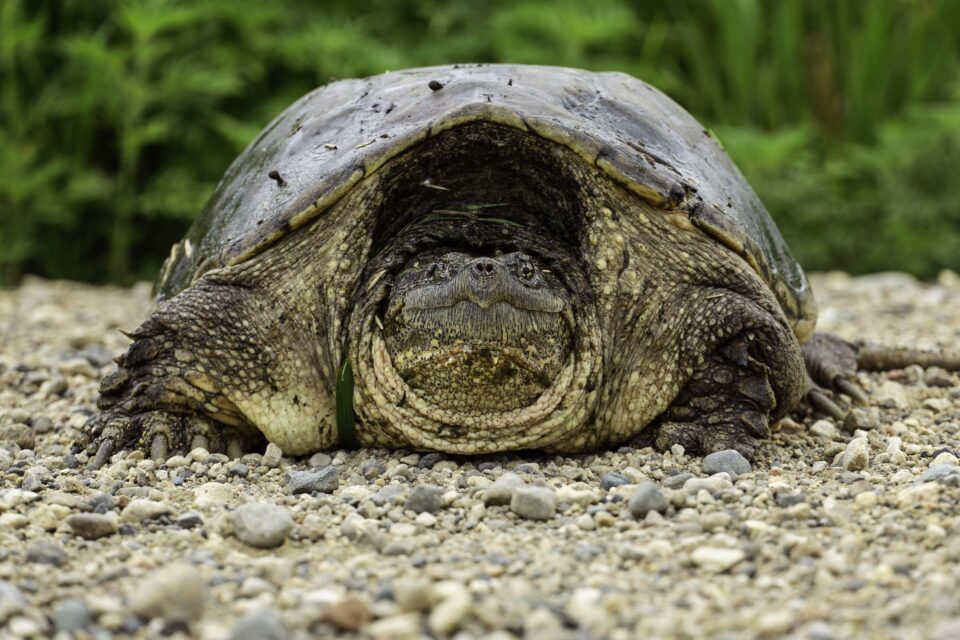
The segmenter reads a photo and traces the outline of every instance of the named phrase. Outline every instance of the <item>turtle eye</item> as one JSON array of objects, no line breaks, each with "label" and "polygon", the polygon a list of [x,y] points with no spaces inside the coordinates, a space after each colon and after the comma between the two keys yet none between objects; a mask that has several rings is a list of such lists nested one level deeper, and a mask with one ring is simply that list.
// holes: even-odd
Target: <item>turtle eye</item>
[{"label": "turtle eye", "polygon": [[430,279],[436,282],[448,279],[450,276],[450,268],[448,264],[443,262],[432,263],[428,270],[427,275]]},{"label": "turtle eye", "polygon": [[528,262],[523,262],[519,267],[518,271],[519,277],[523,280],[528,282],[532,280],[536,274],[535,268]]}]

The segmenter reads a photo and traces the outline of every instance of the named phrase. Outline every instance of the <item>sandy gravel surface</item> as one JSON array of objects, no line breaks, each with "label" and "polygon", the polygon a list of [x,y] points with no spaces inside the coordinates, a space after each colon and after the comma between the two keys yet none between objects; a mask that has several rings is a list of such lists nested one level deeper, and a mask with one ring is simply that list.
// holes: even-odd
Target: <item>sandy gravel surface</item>
[{"label": "sandy gravel surface", "polygon": [[[127,343],[116,328],[133,328],[150,308],[148,286],[127,290],[28,280],[17,290],[0,292],[0,637],[155,637],[248,638],[370,637],[537,638],[960,638],[960,376],[935,369],[911,368],[859,378],[875,404],[844,425],[799,413],[783,424],[749,469],[732,456],[702,458],[635,448],[567,458],[532,454],[460,458],[406,451],[332,451],[304,459],[282,458],[274,448],[234,460],[199,449],[157,465],[138,453],[117,455],[100,471],[85,470],[86,455],[69,456],[69,444],[94,407],[98,379],[111,370],[110,357]],[[894,274],[852,279],[837,273],[814,278],[825,328],[853,338],[960,349],[960,277],[946,272],[935,285]]]}]

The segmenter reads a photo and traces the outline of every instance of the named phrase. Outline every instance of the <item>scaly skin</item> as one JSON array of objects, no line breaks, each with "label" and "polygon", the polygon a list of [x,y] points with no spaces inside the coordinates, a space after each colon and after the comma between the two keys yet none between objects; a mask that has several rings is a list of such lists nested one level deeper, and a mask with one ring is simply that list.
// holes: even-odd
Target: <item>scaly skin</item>
[{"label": "scaly skin", "polygon": [[[749,455],[773,420],[797,404],[807,383],[800,346],[769,287],[743,259],[690,224],[687,214],[658,210],[637,198],[565,148],[519,132],[478,126],[437,136],[363,181],[322,216],[286,236],[246,262],[205,273],[197,283],[163,305],[138,329],[117,373],[104,382],[100,405],[105,411],[92,419],[77,447],[98,451],[97,463],[118,449],[137,447],[160,456],[198,444],[233,453],[259,445],[259,434],[293,455],[335,446],[335,375],[347,355],[356,377],[354,400],[359,441],[365,445],[479,453],[531,447],[566,453],[619,444],[638,437],[663,447],[679,442],[695,453],[735,447]],[[470,371],[450,376],[450,385],[410,387],[395,365],[382,322],[392,286],[412,257],[451,245],[479,257],[519,251],[535,258],[566,292],[571,322],[570,333],[555,332],[566,361],[550,369],[553,380],[532,402],[509,403],[467,415],[432,392],[454,397],[472,393]],[[470,214],[417,224],[418,217],[437,209],[462,211],[475,202],[503,202],[495,214],[512,225]],[[416,188],[437,174],[444,190]]]}]

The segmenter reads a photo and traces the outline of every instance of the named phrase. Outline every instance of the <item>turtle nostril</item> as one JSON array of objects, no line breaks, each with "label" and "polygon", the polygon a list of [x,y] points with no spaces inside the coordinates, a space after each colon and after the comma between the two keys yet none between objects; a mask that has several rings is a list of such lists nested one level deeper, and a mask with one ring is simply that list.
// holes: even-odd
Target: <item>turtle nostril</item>
[{"label": "turtle nostril", "polygon": [[475,274],[480,277],[487,278],[492,277],[496,271],[498,266],[495,261],[488,259],[479,259],[474,261],[472,266]]}]

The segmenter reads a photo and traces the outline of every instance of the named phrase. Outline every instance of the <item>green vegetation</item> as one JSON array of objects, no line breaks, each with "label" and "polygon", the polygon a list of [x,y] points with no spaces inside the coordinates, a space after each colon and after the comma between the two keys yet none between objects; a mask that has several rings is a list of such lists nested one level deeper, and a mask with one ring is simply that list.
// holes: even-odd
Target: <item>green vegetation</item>
[{"label": "green vegetation", "polygon": [[271,3],[260,0],[3,0],[0,4],[0,283],[14,283],[24,273],[97,281],[125,282],[154,276],[171,243],[179,239],[231,160],[274,115],[307,90],[336,78],[361,76],[404,67],[467,61],[508,61],[622,70],[647,80],[675,98],[715,132],[765,201],[801,262],[812,269],[840,268],[856,272],[901,268],[926,277],[960,262],[960,2],[953,0],[614,0],[494,0],[490,2],[424,0],[306,1]]}]

